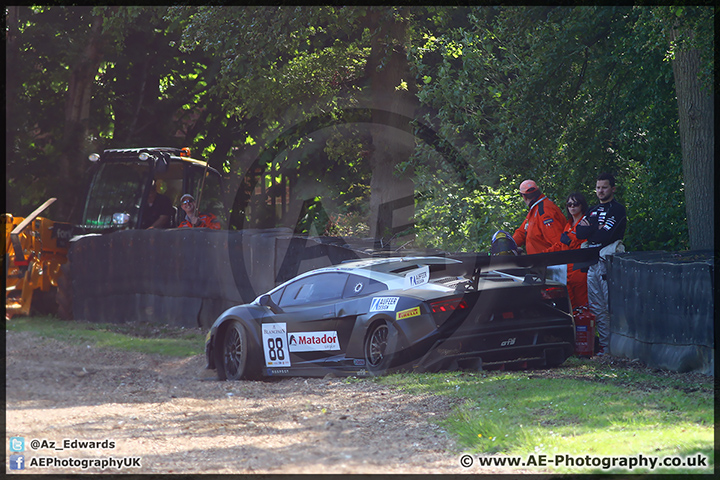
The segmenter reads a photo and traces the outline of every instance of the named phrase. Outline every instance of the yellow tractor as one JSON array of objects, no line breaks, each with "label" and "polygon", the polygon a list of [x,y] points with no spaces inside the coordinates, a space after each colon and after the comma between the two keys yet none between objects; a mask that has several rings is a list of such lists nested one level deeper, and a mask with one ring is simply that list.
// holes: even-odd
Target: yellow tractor
[{"label": "yellow tractor", "polygon": [[[27,217],[16,217],[8,213],[3,215],[6,228],[6,254],[3,261],[6,275],[6,317],[34,314],[57,314],[60,318],[73,319],[72,300],[73,296],[72,283],[68,252],[73,238],[85,235],[108,234],[118,230],[148,228],[145,219],[149,194],[153,187],[168,198],[172,205],[178,205],[183,193],[193,193],[197,199],[200,211],[215,213],[225,225],[220,173],[205,162],[191,158],[189,148],[155,147],[108,149],[101,154],[91,154],[88,159],[95,165],[87,194],[80,224],[57,222],[39,216],[57,199],[51,198]],[[172,206],[174,212],[170,219],[169,228],[177,227],[185,213]]]},{"label": "yellow tractor", "polygon": [[6,274],[6,319],[16,315],[28,315],[32,312],[43,313],[53,312],[56,308],[56,293],[62,265],[67,262],[67,256],[69,241],[72,235],[72,224],[52,221],[39,215],[57,199],[51,198],[27,217],[16,217],[10,214],[3,214],[6,231],[6,253],[4,259]]}]

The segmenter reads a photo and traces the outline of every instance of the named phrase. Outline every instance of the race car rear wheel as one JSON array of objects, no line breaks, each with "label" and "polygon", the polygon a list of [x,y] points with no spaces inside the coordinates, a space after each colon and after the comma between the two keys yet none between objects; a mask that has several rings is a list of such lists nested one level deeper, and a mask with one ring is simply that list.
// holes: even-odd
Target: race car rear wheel
[{"label": "race car rear wheel", "polygon": [[388,340],[390,331],[388,325],[383,322],[373,324],[369,331],[365,341],[365,360],[369,370],[374,373],[381,373],[389,367],[390,360],[388,348]]},{"label": "race car rear wheel", "polygon": [[229,380],[252,379],[257,378],[257,371],[254,367],[255,362],[253,355],[255,351],[246,329],[243,324],[234,319],[228,326],[223,335],[221,341],[221,363],[218,367],[218,375],[221,380]]}]

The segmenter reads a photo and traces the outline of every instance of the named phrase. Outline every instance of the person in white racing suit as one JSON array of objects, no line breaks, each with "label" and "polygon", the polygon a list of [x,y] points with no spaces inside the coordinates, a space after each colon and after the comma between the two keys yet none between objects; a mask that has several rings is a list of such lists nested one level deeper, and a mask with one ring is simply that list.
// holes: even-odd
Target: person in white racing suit
[{"label": "person in white racing suit", "polygon": [[627,220],[625,207],[614,199],[616,188],[614,175],[607,173],[602,173],[597,177],[595,191],[600,203],[589,210],[576,227],[576,238],[587,240],[588,247],[601,246],[600,257],[597,263],[589,267],[587,278],[589,307],[591,311],[595,314],[600,348],[598,356],[608,354],[610,333],[609,323],[610,317],[608,307],[607,256],[615,253],[624,252],[622,241],[625,232]]}]

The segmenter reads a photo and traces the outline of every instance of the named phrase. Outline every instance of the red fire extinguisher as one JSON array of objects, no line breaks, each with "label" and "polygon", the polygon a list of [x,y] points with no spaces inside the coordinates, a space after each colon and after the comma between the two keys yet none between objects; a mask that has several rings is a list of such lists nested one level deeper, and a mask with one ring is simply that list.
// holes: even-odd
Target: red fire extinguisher
[{"label": "red fire extinguisher", "polygon": [[590,357],[594,355],[595,337],[595,316],[586,304],[573,309],[573,315],[575,323],[576,334],[575,351],[576,356]]}]

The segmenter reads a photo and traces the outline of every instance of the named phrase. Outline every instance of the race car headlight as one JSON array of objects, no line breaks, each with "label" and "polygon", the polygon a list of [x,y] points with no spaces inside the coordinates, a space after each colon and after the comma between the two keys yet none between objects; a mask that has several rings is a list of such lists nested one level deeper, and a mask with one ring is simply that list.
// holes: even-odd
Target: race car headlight
[{"label": "race car headlight", "polygon": [[441,313],[467,309],[468,305],[462,297],[457,297],[455,298],[445,299],[429,302],[429,304],[433,313]]}]

